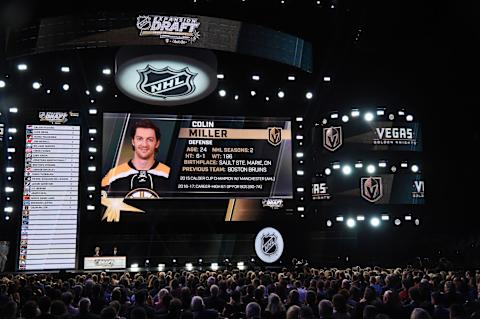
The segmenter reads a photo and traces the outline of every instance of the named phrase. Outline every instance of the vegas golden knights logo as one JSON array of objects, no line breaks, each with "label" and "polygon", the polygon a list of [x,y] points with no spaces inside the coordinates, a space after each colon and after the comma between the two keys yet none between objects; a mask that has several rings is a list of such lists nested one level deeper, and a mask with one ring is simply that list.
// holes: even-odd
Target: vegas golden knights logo
[{"label": "vegas golden knights logo", "polygon": [[332,152],[336,150],[341,146],[343,142],[342,137],[342,127],[331,127],[327,128],[323,128],[323,144],[324,148]]},{"label": "vegas golden knights logo", "polygon": [[274,146],[276,146],[280,144],[282,140],[282,133],[281,135],[282,130],[281,128],[275,127],[270,127],[272,128],[268,128],[268,142]]},{"label": "vegas golden knights logo", "polygon": [[378,201],[383,195],[382,177],[370,177],[366,178],[362,177],[361,180],[361,196],[368,201],[372,203]]}]

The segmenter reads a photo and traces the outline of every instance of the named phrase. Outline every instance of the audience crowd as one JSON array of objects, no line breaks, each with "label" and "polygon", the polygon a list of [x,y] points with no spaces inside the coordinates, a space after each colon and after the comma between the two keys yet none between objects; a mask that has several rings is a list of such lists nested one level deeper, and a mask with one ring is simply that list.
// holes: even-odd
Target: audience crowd
[{"label": "audience crowd", "polygon": [[454,319],[480,318],[480,271],[432,271],[408,268],[404,269],[364,268],[356,267],[344,269],[319,269],[304,267],[300,269],[291,269],[256,271],[225,270],[213,271],[177,271],[133,273],[87,273],[68,276],[56,274],[9,274],[0,276],[0,319],[208,319],[225,318],[234,319],[246,318],[251,319],[398,319],[406,318],[421,319]]}]

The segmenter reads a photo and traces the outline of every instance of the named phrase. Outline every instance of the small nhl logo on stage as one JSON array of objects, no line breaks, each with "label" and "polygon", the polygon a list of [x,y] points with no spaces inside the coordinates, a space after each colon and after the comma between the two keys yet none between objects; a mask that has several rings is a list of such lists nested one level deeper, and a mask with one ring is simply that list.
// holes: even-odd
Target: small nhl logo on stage
[{"label": "small nhl logo on stage", "polygon": [[266,227],[259,232],[256,237],[255,242],[255,250],[257,255],[259,259],[267,263],[272,263],[278,260],[281,256],[283,252],[284,246],[283,238],[279,231],[275,229],[270,227]]}]

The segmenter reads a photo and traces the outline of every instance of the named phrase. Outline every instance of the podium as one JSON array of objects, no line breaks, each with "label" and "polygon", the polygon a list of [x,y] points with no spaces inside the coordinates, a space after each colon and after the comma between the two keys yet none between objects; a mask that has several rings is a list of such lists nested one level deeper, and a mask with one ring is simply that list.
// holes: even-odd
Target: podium
[{"label": "podium", "polygon": [[126,269],[126,256],[101,256],[97,257],[84,257],[84,270],[92,270],[115,269]]}]

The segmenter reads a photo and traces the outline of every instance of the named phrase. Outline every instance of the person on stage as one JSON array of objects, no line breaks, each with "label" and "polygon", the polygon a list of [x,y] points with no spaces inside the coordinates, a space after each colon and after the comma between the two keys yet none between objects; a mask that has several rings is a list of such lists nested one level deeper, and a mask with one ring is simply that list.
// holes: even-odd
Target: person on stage
[{"label": "person on stage", "polygon": [[101,250],[99,246],[96,246],[94,252],[95,250],[94,257],[100,257],[101,255]]},{"label": "person on stage", "polygon": [[131,130],[131,142],[134,154],[132,159],[113,168],[104,176],[101,183],[102,189],[115,196],[120,192],[126,198],[136,198],[140,199],[153,198],[159,198],[158,192],[167,186],[165,185],[170,173],[170,167],[156,160],[155,155],[158,151],[160,145],[161,133],[159,128],[150,120],[145,119],[136,121]]}]

